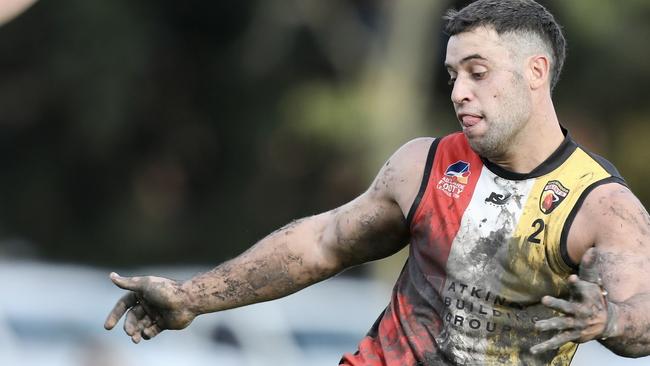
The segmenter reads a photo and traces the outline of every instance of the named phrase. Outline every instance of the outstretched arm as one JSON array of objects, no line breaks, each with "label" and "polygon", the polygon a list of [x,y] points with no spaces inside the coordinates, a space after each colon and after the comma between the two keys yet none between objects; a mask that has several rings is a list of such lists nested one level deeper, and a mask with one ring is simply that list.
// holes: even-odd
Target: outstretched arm
[{"label": "outstretched arm", "polygon": [[111,278],[116,285],[130,291],[118,303],[108,317],[104,327],[111,330],[126,311],[125,331],[137,344],[141,337],[150,338],[165,329],[180,329],[186,327],[197,315],[279,298],[295,292],[307,286],[332,276],[349,267],[391,255],[407,244],[408,235],[404,214],[417,191],[430,140],[414,140],[395,153],[382,169],[369,189],[354,200],[334,210],[295,221],[269,235],[239,256],[183,283],[159,277],[141,277],[125,278],[112,274]]},{"label": "outstretched arm", "polygon": [[189,295],[191,306],[197,313],[206,313],[273,299],[290,294],[314,283],[335,275],[345,268],[390,255],[404,246],[408,239],[402,213],[395,202],[376,196],[377,192],[369,191],[342,207],[322,214],[295,221],[271,234],[238,257],[219,266],[211,271],[196,277],[184,284],[184,288]]},{"label": "outstretched arm", "polygon": [[[570,277],[569,281],[572,288],[571,301],[547,297],[542,300],[544,304],[564,314],[564,316],[537,322],[538,330],[559,330],[558,336],[533,348],[532,352],[540,352],[558,347],[569,341],[584,342],[595,339],[617,354],[626,357],[638,357],[650,355],[650,217],[642,205],[627,188],[616,185],[606,185],[598,188],[589,195],[572,226],[569,238],[569,254],[576,259],[582,256],[580,275]],[[581,255],[592,244],[594,248]]]}]

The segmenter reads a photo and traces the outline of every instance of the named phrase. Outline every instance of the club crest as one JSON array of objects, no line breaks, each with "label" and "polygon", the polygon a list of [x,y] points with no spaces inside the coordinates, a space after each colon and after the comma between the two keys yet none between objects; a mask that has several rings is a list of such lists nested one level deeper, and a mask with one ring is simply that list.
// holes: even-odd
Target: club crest
[{"label": "club crest", "polygon": [[460,160],[448,166],[440,181],[438,182],[437,189],[443,192],[448,196],[453,198],[458,199],[465,188],[469,181],[469,177],[471,173],[470,168],[470,163]]},{"label": "club crest", "polygon": [[445,176],[453,178],[459,183],[464,184],[468,184],[468,178],[470,174],[470,163],[463,161],[459,161],[450,165],[445,172]]},{"label": "club crest", "polygon": [[566,198],[570,190],[562,185],[562,183],[556,180],[552,180],[547,183],[542,192],[540,196],[540,210],[545,214],[550,214],[554,209],[560,205],[562,201]]}]

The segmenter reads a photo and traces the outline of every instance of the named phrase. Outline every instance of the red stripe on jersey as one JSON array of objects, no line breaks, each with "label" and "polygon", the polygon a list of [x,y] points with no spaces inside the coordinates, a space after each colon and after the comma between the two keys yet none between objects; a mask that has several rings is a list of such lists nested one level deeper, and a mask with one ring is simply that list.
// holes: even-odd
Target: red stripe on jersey
[{"label": "red stripe on jersey", "polygon": [[[426,328],[416,322],[414,328],[409,324],[403,324],[401,318],[413,318],[413,307],[405,296],[395,293],[390,307],[386,309],[379,324],[376,336],[367,336],[359,343],[359,351],[354,354],[345,354],[339,365],[352,366],[393,366],[416,365],[417,361],[411,348],[419,346],[418,339],[425,339],[431,343],[429,335]],[[404,329],[398,325],[407,326],[411,339],[404,336]]]},{"label": "red stripe on jersey", "polygon": [[[462,218],[471,200],[483,166],[481,159],[471,148],[464,133],[456,133],[443,138],[439,143],[426,191],[415,214],[411,225],[412,247],[415,256],[426,275],[434,277],[434,285],[442,285],[446,276],[446,265],[453,241],[459,230]],[[461,171],[465,163],[469,165],[466,172]]]},{"label": "red stripe on jersey", "polygon": [[427,357],[436,354],[436,346],[431,334],[438,334],[440,330],[442,309],[436,308],[442,305],[439,295],[446,278],[445,268],[453,241],[458,232],[463,215],[469,204],[482,169],[481,159],[472,151],[463,133],[456,133],[440,140],[433,163],[430,176],[419,206],[416,210],[411,225],[411,249],[409,261],[396,283],[391,302],[376,326],[361,342],[357,354],[345,354],[339,365],[356,366],[406,366],[416,365]]}]

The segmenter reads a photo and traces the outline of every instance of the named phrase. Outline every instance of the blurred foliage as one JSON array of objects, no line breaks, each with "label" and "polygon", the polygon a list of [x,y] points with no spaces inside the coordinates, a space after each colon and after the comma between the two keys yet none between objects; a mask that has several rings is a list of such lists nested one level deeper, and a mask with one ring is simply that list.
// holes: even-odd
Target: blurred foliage
[{"label": "blurred foliage", "polygon": [[[313,214],[340,205],[364,190],[387,155],[409,139],[421,135],[442,135],[457,129],[442,65],[446,41],[440,30],[439,18],[446,6],[461,6],[468,1],[275,0],[242,2],[166,1],[137,1],[83,2],[64,0],[53,2],[42,1],[18,18],[0,28],[0,140],[2,175],[0,182],[0,253],[28,251],[49,259],[127,265],[169,262],[215,263],[238,254],[268,232],[296,217]],[[565,27],[570,48],[565,73],[554,95],[561,120],[583,144],[614,161],[644,203],[650,202],[648,151],[644,144],[650,134],[648,115],[648,49],[650,5],[647,1],[576,0],[545,3]]]}]

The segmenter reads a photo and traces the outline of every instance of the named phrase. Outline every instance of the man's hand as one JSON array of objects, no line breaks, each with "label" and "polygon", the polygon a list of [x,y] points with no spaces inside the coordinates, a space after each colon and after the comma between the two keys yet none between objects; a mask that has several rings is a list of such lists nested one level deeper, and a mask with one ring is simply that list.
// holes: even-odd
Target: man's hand
[{"label": "man's hand", "polygon": [[134,343],[139,343],[141,339],[149,339],[154,337],[165,329],[182,329],[188,326],[197,315],[189,309],[187,296],[180,283],[166,278],[148,276],[144,277],[121,277],[115,273],[111,273],[110,278],[118,287],[129,291],[117,303],[107,318],[104,326],[108,330],[112,329],[126,312],[124,330],[131,338]]},{"label": "man's hand", "polygon": [[600,274],[600,266],[598,253],[596,249],[592,248],[586,251],[581,262],[579,277],[575,275],[569,276],[570,294],[569,301],[549,296],[542,297],[542,304],[561,313],[562,316],[536,322],[535,326],[538,331],[558,331],[559,333],[549,340],[536,345],[530,349],[531,353],[535,354],[558,348],[568,342],[582,343],[596,339],[601,339],[616,335],[615,325],[615,317],[616,305],[606,300],[607,291],[603,289]]}]

